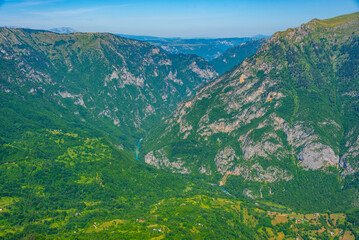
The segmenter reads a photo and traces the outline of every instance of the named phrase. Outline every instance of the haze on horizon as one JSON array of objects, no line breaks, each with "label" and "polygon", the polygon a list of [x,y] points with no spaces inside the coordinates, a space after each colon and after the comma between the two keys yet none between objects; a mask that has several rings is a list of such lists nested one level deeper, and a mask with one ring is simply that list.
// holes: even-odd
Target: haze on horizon
[{"label": "haze on horizon", "polygon": [[277,31],[281,31],[291,27],[295,27],[314,18],[324,19],[359,11],[359,0],[311,0],[293,1],[279,0],[275,1],[269,0],[224,0],[220,1],[212,0],[175,0],[171,1],[155,0],[151,1],[139,0],[133,1],[125,0],[121,1],[109,0],[100,1],[88,0],[71,1],[67,0],[0,0],[0,26],[19,27],[37,29],[49,29],[59,27],[70,27],[83,32],[107,32],[134,35],[142,35],[166,37],[181,37],[185,38],[204,37],[212,38],[219,37],[240,37],[251,36],[259,34],[270,35]]}]

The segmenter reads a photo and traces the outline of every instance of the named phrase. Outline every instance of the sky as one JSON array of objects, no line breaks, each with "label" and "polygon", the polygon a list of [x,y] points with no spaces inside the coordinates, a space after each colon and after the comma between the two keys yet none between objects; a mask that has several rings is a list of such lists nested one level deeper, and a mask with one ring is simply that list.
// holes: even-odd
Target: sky
[{"label": "sky", "polygon": [[0,26],[29,28],[36,29],[48,29],[60,27],[70,27],[82,32],[108,32],[122,34],[168,37],[198,38],[239,37],[253,36],[259,34],[270,35],[275,32],[284,30],[291,27],[296,27],[315,18],[324,19],[359,11],[359,0],[219,0],[131,0],[34,0],[0,0]]}]

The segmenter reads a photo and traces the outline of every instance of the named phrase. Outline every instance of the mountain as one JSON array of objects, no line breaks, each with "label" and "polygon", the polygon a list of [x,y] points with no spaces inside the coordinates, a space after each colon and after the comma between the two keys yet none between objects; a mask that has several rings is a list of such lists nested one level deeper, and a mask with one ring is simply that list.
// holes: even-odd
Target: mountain
[{"label": "mountain", "polygon": [[[147,43],[123,38],[111,34],[89,33],[60,34],[44,31],[1,28],[0,33],[1,60],[0,71],[0,96],[2,100],[0,110],[4,113],[0,121],[4,127],[1,131],[1,136],[17,136],[22,129],[15,126],[15,122],[20,121],[29,123],[29,130],[36,126],[41,128],[66,127],[61,122],[70,122],[74,125],[84,125],[92,129],[106,133],[120,148],[124,146],[131,149],[144,130],[155,123],[155,119],[160,119],[164,114],[168,114],[176,105],[180,101],[194,93],[198,87],[212,80],[218,74],[209,63],[197,56],[191,55],[168,55],[158,48]],[[38,116],[42,117],[34,121]]]},{"label": "mountain", "polygon": [[49,31],[61,34],[66,34],[78,32],[78,31],[72,28],[68,27],[62,27],[58,28],[53,28],[49,30]]},{"label": "mountain", "polygon": [[[194,234],[203,238],[218,238],[222,236],[234,236],[245,239],[261,239],[268,234],[258,231],[264,227],[255,221],[259,218],[270,223],[269,215],[255,212],[254,208],[239,200],[229,201],[221,189],[201,181],[195,181],[163,172],[135,160],[131,151],[133,146],[131,139],[147,118],[151,125],[154,115],[169,112],[179,101],[217,74],[205,60],[193,55],[167,55],[158,48],[146,43],[122,38],[109,34],[57,34],[45,31],[1,28],[0,53],[0,112],[0,239],[41,239],[45,236],[56,239],[86,239],[93,238],[104,239],[169,237],[194,235],[193,229],[201,229]],[[225,220],[220,222],[216,219],[232,219],[230,227]],[[273,227],[273,234],[282,230]],[[241,214],[237,212],[239,208],[244,210]],[[239,217],[246,219],[245,224]]]},{"label": "mountain", "polygon": [[359,12],[324,20],[315,19],[299,27],[274,34],[267,43],[263,44],[255,55],[244,61],[238,66],[204,87],[193,97],[182,103],[172,115],[164,120],[160,126],[150,132],[144,139],[141,157],[146,163],[168,171],[191,175],[217,182],[237,197],[244,196],[258,200],[273,201],[298,210],[313,211],[322,211],[329,210],[342,211],[359,206],[359,107]]},{"label": "mountain", "polygon": [[243,43],[255,40],[262,38],[263,37],[255,37],[233,38],[203,38],[193,39],[171,38],[162,38],[146,36],[120,35],[129,38],[148,42],[160,48],[166,52],[170,54],[194,54],[199,56],[209,61],[210,61],[218,57],[228,49],[235,46],[239,45]]},{"label": "mountain", "polygon": [[182,39],[178,37],[170,38],[168,38],[152,36],[133,35],[123,34],[115,34],[117,35],[126,38],[133,39],[141,41],[153,41],[151,40],[158,41],[170,41]]},{"label": "mountain", "polygon": [[[176,106],[177,102],[190,95],[200,86],[214,77],[216,73],[206,61],[194,55],[167,55],[159,49],[146,43],[122,38],[109,34],[57,34],[45,31],[0,28],[0,126],[0,239],[140,239],[163,238],[191,238],[214,239],[225,238],[248,239],[267,239],[279,237],[294,237],[298,234],[306,233],[315,234],[314,229],[325,226],[330,231],[340,230],[350,235],[351,230],[343,224],[325,225],[318,221],[311,223],[312,228],[292,228],[290,222],[298,217],[288,209],[281,208],[282,213],[277,212],[269,205],[257,205],[235,198],[225,190],[210,182],[165,172],[136,160],[132,155],[133,138],[140,137],[144,125],[153,125],[157,119]],[[323,213],[321,219],[338,218]],[[284,223],[273,222],[279,215]],[[345,217],[340,216],[341,223],[347,223]]]},{"label": "mountain", "polygon": [[[152,45],[107,34],[59,34],[43,31],[0,28],[0,239],[292,239],[296,238],[313,239],[357,238],[358,209],[352,209],[345,214],[326,211],[315,213],[304,212],[262,199],[243,198],[239,192],[240,176],[227,176],[227,183],[220,187],[216,181],[223,177],[219,172],[206,177],[202,175],[182,174],[188,171],[179,160],[171,165],[178,173],[148,165],[141,159],[149,146],[148,138],[138,141],[136,155],[133,150],[136,140],[141,137],[182,100],[209,82],[195,98],[220,82],[210,82],[217,72],[206,61],[194,55],[168,55]],[[201,149],[184,142],[172,149],[175,156],[183,149],[195,159]],[[248,181],[243,192],[248,196],[257,197],[252,181]],[[336,183],[337,177],[320,179],[326,184]],[[354,180],[345,185],[345,190],[356,188]],[[265,185],[259,189],[263,195],[270,185]],[[226,80],[228,73],[220,81],[235,81],[236,77],[231,80]],[[275,196],[280,191],[271,185]],[[346,54],[343,62],[354,55]],[[183,102],[188,107],[192,106],[187,102]],[[202,110],[197,108],[199,116]],[[226,139],[221,136],[224,145]],[[349,165],[349,156],[346,161]]]},{"label": "mountain", "polygon": [[262,38],[257,40],[246,42],[236,46],[230,48],[218,57],[211,61],[210,62],[214,67],[216,70],[220,75],[227,71],[231,69],[235,66],[239,64],[244,60],[249,57],[255,54],[262,44],[266,42],[269,39],[265,38]]}]

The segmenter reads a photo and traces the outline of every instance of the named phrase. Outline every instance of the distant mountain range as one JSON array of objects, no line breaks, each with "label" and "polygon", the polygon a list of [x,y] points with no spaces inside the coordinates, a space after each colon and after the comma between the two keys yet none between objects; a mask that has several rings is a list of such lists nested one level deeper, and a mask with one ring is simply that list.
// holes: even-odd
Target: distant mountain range
[{"label": "distant mountain range", "polygon": [[78,32],[78,31],[72,28],[68,27],[62,27],[58,28],[54,28],[50,29],[50,31],[61,34],[65,34]]},{"label": "distant mountain range", "polygon": [[181,53],[186,54],[195,54],[209,61],[210,61],[218,57],[228,49],[246,42],[269,37],[261,36],[254,37],[232,38],[196,38],[192,39],[172,38],[164,38],[145,36],[123,35],[119,35],[125,37],[148,42],[160,48],[168,53],[175,54]]},{"label": "distant mountain range", "polygon": [[163,37],[149,36],[135,35],[119,34],[115,34],[117,35],[126,38],[133,39],[141,41],[167,41],[178,40],[183,39],[179,37],[167,38]]},{"label": "distant mountain range", "polygon": [[[200,38],[186,39],[178,37],[169,38],[150,36],[133,35],[119,34],[115,35],[131,39],[148,42],[160,48],[167,53],[172,54],[194,54],[199,56],[209,61],[213,60],[217,58],[227,50],[232,47],[239,45],[243,43],[260,39],[266,39],[270,36],[261,35],[257,35],[253,37],[233,38]],[[54,28],[50,29],[50,31],[61,34],[65,34],[79,32],[73,28],[67,27],[61,27],[59,28]]]}]

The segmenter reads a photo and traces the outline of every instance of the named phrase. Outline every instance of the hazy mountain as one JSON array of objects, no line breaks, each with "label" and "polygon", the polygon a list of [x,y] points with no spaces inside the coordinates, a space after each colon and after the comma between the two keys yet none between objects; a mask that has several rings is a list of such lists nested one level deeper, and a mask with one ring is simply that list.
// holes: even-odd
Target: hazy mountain
[{"label": "hazy mountain", "polygon": [[78,32],[78,31],[72,28],[68,27],[62,27],[58,28],[53,28],[48,31],[50,31],[61,34],[66,34]]},{"label": "hazy mountain", "polygon": [[359,101],[359,12],[325,20],[314,20],[297,28],[274,34],[268,42],[262,45],[259,51],[234,69],[203,88],[193,97],[179,106],[175,112],[145,138],[142,158],[148,163],[159,168],[186,174],[191,174],[216,181],[237,196],[246,196],[256,199],[267,199],[299,209],[322,211],[328,209],[343,210],[358,206],[359,202],[358,176],[359,172]]},{"label": "hazy mountain", "polygon": [[269,39],[265,38],[262,38],[262,39],[246,42],[228,49],[228,50],[210,62],[214,67],[219,74],[222,74],[227,71],[231,69],[235,66],[239,64],[244,60],[249,57],[255,54],[262,44],[266,42]]},{"label": "hazy mountain", "polygon": [[170,41],[182,39],[178,37],[170,38],[168,38],[152,36],[133,35],[121,34],[116,34],[116,35],[127,38],[132,39],[138,40],[141,41],[153,41],[151,40],[158,41]]},{"label": "hazy mountain", "polygon": [[164,38],[147,36],[119,35],[129,38],[148,42],[160,48],[166,52],[172,54],[180,54],[178,53],[187,54],[195,54],[209,61],[210,61],[218,57],[228,49],[246,42],[263,38],[261,37],[255,37],[233,38],[197,38],[193,39],[171,38]]}]

